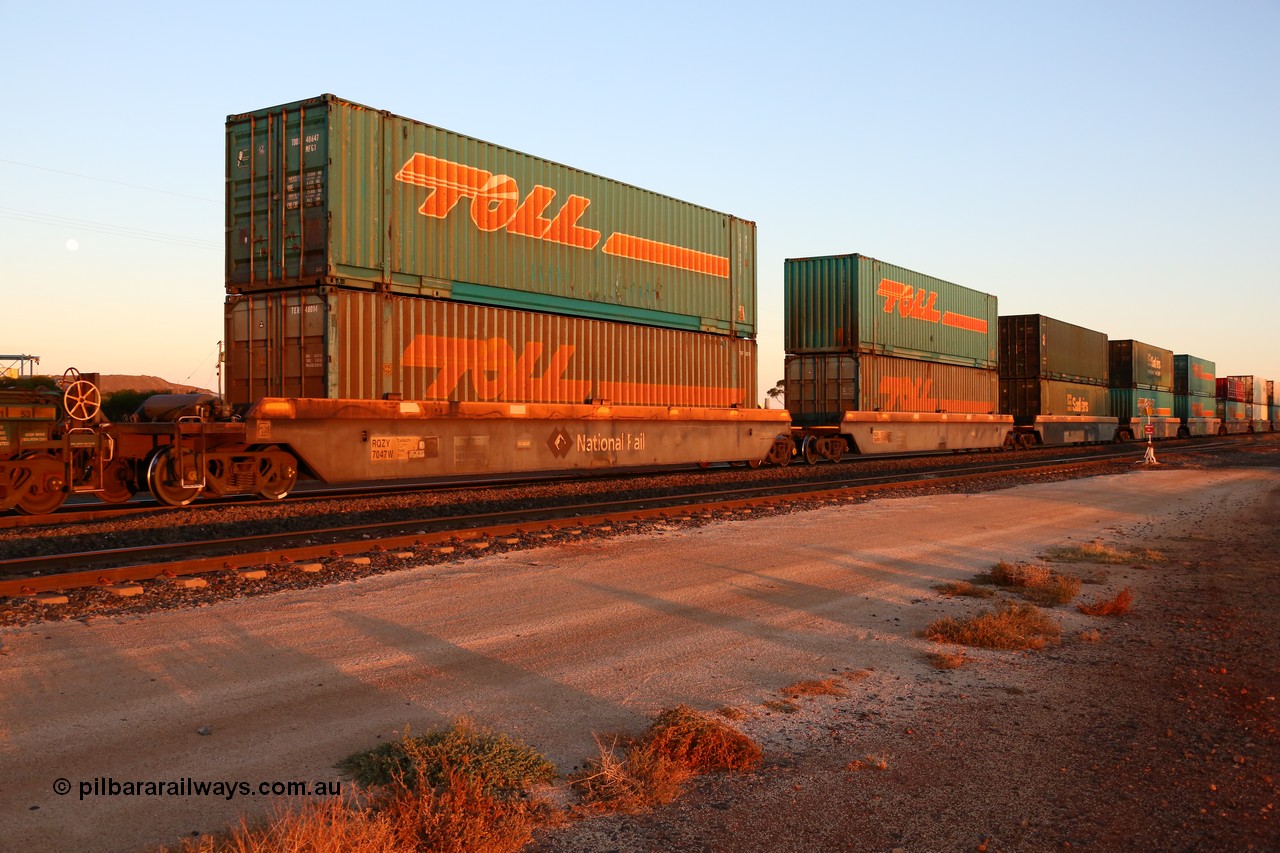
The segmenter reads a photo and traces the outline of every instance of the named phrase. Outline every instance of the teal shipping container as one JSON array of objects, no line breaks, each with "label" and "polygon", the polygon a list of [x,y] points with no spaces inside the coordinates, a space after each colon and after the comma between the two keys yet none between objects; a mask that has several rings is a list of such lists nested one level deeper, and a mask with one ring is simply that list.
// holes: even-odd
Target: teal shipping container
[{"label": "teal shipping container", "polygon": [[1217,400],[1215,396],[1175,394],[1174,415],[1180,419],[1197,418],[1212,418],[1217,417]]},{"label": "teal shipping container", "polygon": [[1002,379],[1049,379],[1093,385],[1107,386],[1109,361],[1108,339],[1106,334],[1041,315],[1003,315],[999,319],[1000,374]]},{"label": "teal shipping container", "polygon": [[1215,362],[1185,354],[1177,354],[1173,356],[1174,370],[1174,390],[1176,395],[1186,395],[1215,397],[1216,390]]},{"label": "teal shipping container", "polygon": [[990,369],[997,368],[998,340],[997,297],[857,254],[835,256],[787,259],[784,265],[784,349],[789,354],[822,353],[865,353]]},{"label": "teal shipping container", "polygon": [[1171,390],[1156,389],[1118,388],[1110,388],[1111,415],[1120,419],[1121,423],[1144,417],[1170,418],[1175,416],[1175,396]]},{"label": "teal shipping container", "polygon": [[229,294],[331,285],[750,338],[756,331],[755,226],[752,222],[416,121],[325,95],[312,99],[228,117],[226,124],[226,287]]},{"label": "teal shipping container", "polygon": [[[1110,387],[1120,389],[1144,389],[1173,391],[1173,352],[1134,340],[1110,340],[1109,345],[1109,361]],[[1117,416],[1124,416],[1118,411]],[[1170,400],[1170,415],[1172,405]]]}]

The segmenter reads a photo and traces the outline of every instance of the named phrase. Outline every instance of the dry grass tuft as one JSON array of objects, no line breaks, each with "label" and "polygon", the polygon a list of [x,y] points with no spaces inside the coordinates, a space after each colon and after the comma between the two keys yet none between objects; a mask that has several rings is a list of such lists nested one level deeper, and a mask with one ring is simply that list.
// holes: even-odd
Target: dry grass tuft
[{"label": "dry grass tuft", "polygon": [[935,651],[926,653],[926,657],[934,668],[940,670],[951,670],[961,668],[967,661],[967,657],[963,649],[958,649],[953,652],[941,652]]},{"label": "dry grass tuft", "polygon": [[390,821],[409,850],[445,853],[515,853],[531,842],[534,828],[553,822],[557,814],[552,807],[539,800],[494,791],[479,774],[462,770],[448,769],[443,784],[431,788],[422,776],[413,784],[397,784],[383,788],[375,804],[377,816]]},{"label": "dry grass tuft", "polygon": [[1076,606],[1081,613],[1093,616],[1122,616],[1130,612],[1132,605],[1132,594],[1130,588],[1126,586],[1122,589],[1112,599],[1101,599],[1091,603],[1082,603]]},{"label": "dry grass tuft", "polygon": [[291,810],[284,801],[277,802],[269,816],[259,823],[251,824],[243,818],[238,826],[224,833],[185,840],[179,848],[162,847],[157,853],[169,853],[174,850],[184,853],[296,853],[301,850],[310,853],[414,853],[415,847],[403,841],[397,828],[390,818],[367,809],[350,806],[338,798],[302,803]]},{"label": "dry grass tuft", "polygon": [[1082,580],[1077,576],[1055,572],[1048,567],[1025,563],[1009,563],[1001,560],[990,572],[979,576],[980,581],[1018,590],[1023,597],[1035,603],[1047,606],[1067,603],[1078,594]]},{"label": "dry grass tuft", "polygon": [[888,760],[882,757],[868,754],[861,759],[856,759],[850,762],[846,766],[846,771],[855,772],[865,769],[873,769],[883,771],[888,769]]},{"label": "dry grass tuft", "polygon": [[753,741],[719,719],[681,705],[660,713],[641,738],[621,742],[617,737],[607,746],[597,738],[600,756],[588,761],[588,769],[572,778],[571,784],[582,796],[584,804],[596,810],[632,812],[673,800],[680,792],[683,782],[697,773],[721,770],[740,771],[755,767],[761,759],[761,750]]},{"label": "dry grass tuft", "polygon": [[1124,564],[1138,562],[1163,563],[1167,560],[1164,554],[1156,550],[1143,547],[1111,547],[1098,540],[1083,545],[1053,548],[1048,551],[1044,558],[1056,562],[1115,564]]},{"label": "dry grass tuft", "polygon": [[782,700],[767,700],[762,702],[762,706],[769,710],[789,714],[798,713],[801,709],[800,705],[794,701],[786,699]]},{"label": "dry grass tuft", "polygon": [[848,689],[835,677],[818,680],[804,680],[796,682],[782,689],[782,693],[791,698],[797,698],[801,696],[814,696],[821,695],[844,696],[848,694]]},{"label": "dry grass tuft", "polygon": [[723,706],[716,709],[715,713],[729,720],[738,720],[743,719],[746,715],[744,711],[735,706]]},{"label": "dry grass tuft", "polygon": [[1090,630],[1083,630],[1079,633],[1078,637],[1081,642],[1092,643],[1101,642],[1101,633],[1096,629]]},{"label": "dry grass tuft", "polygon": [[1047,643],[1058,641],[1060,630],[1055,622],[1034,605],[1002,601],[997,603],[994,610],[984,611],[972,617],[961,619],[947,617],[935,621],[924,629],[924,637],[935,641],[982,648],[1015,650],[1043,648]]},{"label": "dry grass tuft", "polygon": [[985,586],[980,586],[968,581],[956,581],[936,585],[934,589],[945,595],[956,597],[990,598],[996,595],[995,591]]},{"label": "dry grass tuft", "polygon": [[842,677],[851,682],[856,682],[864,680],[872,676],[873,670],[869,668],[853,671],[846,671],[842,673]]}]

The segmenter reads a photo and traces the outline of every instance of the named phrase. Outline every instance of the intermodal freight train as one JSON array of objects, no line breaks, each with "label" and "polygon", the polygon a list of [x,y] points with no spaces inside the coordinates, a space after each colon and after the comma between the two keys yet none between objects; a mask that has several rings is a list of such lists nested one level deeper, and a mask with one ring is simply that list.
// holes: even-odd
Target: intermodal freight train
[{"label": "intermodal freight train", "polygon": [[282,499],[301,477],[333,482],[718,463],[787,464],[797,455],[811,462],[857,453],[964,450],[1271,429],[1271,384],[1252,376],[1223,382],[1211,363],[1035,315],[999,317],[995,297],[857,254],[788,260],[785,265],[786,410],[757,407],[755,223],[327,95],[226,119],[225,395],[157,395],[126,422],[107,423],[91,376],[64,375],[60,393],[0,391],[0,510],[48,514],[74,493],[119,503],[145,488],[160,502],[181,507],[204,495],[248,494]]}]

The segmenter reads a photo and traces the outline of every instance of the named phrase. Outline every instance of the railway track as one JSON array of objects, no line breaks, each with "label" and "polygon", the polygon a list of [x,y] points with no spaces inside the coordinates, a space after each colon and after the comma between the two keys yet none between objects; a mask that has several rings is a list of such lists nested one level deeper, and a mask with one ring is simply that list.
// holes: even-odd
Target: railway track
[{"label": "railway track", "polygon": [[[0,560],[0,597],[12,598],[92,586],[106,587],[155,580],[174,583],[216,572],[296,571],[354,558],[367,562],[408,561],[461,548],[480,551],[495,547],[517,547],[579,536],[588,531],[665,520],[722,517],[771,506],[840,498],[880,489],[946,485],[991,478],[1023,477],[1070,469],[1094,472],[1100,467],[1137,461],[1134,446],[1095,448],[1088,454],[1055,452],[967,457],[960,461],[938,459],[923,469],[867,472],[858,466],[824,466],[808,470],[820,476],[793,482],[708,483],[673,494],[617,497],[608,495],[517,508],[425,514],[339,524],[329,521],[312,527],[278,532],[191,538],[154,544],[71,550]],[[1221,441],[1167,448],[1165,452],[1204,453],[1230,445]]]}]

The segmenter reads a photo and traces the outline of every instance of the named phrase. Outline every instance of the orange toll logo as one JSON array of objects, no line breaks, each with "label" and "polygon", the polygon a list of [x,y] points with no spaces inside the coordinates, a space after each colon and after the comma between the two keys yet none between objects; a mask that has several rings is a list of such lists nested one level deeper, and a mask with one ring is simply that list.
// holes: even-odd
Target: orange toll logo
[{"label": "orange toll logo", "polygon": [[[581,222],[592,200],[581,195],[570,194],[555,212],[551,213],[557,194],[556,189],[538,184],[524,195],[513,177],[415,152],[396,174],[396,180],[428,189],[428,195],[417,211],[424,216],[442,219],[448,216],[463,199],[469,199],[469,216],[477,229],[484,232],[505,231],[511,234],[592,251],[600,244],[603,233]],[[606,238],[600,250],[605,254],[725,278],[730,276],[729,258],[615,231]]]},{"label": "orange toll logo", "polygon": [[886,279],[881,280],[877,289],[877,295],[885,297],[884,312],[889,314],[896,312],[902,317],[940,324],[981,334],[987,334],[989,324],[985,319],[973,317],[950,311],[939,311],[936,306],[938,296],[937,292],[919,289],[907,284]]}]

